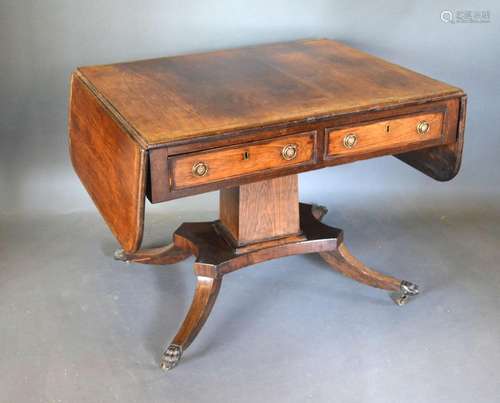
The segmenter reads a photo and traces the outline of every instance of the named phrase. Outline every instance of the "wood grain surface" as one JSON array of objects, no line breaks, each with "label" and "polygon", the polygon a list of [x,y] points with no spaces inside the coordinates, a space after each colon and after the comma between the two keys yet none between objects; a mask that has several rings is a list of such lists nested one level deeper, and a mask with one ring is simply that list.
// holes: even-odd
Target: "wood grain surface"
[{"label": "wood grain surface", "polygon": [[113,117],[99,100],[77,76],[73,76],[71,87],[69,124],[69,143],[71,159],[75,170],[95,204],[111,230],[125,251],[132,252],[138,249],[142,241],[145,197],[146,153]]},{"label": "wood grain surface", "polygon": [[[218,135],[179,145],[161,147],[149,150],[150,158],[150,185],[148,197],[154,203],[223,188],[236,186],[262,180],[385,155],[407,156],[406,160],[420,161],[419,166],[428,165],[427,169],[419,169],[424,173],[438,179],[432,172],[446,170],[443,158],[434,158],[435,154],[446,155],[445,160],[459,159],[462,148],[457,145],[459,125],[459,117],[463,108],[461,98],[454,97],[446,100],[423,102],[416,105],[404,106],[395,105],[382,110],[352,113],[319,121],[297,124],[293,123],[272,129],[257,130],[231,135]],[[294,160],[283,163],[279,156],[279,148],[265,147],[272,157],[255,159],[255,152],[248,153],[250,160],[243,160],[242,156],[248,146],[276,141],[289,136],[300,135],[305,132],[316,133],[314,160],[298,163]],[[362,130],[363,138],[352,151],[330,154],[332,145],[328,135],[338,131],[347,133],[353,130]],[[205,177],[195,178],[192,173],[193,164],[204,160],[205,155],[224,156],[227,149],[231,158],[215,158],[208,164],[209,172]],[[178,187],[173,179],[174,173],[173,161],[185,161],[182,171],[184,175],[180,178],[184,186]],[[424,117],[432,120],[431,129],[427,135],[417,135],[416,124]],[[420,154],[407,154],[422,149]],[[389,123],[390,128],[387,134],[385,126]],[[277,166],[269,166],[271,162],[276,162]],[[440,154],[438,147],[444,151]],[[168,168],[167,159],[171,161]]]},{"label": "wood grain surface", "polygon": [[[364,153],[379,149],[388,149],[392,147],[431,141],[438,144],[442,143],[443,113],[429,113],[413,116],[379,121],[358,126],[349,126],[345,128],[337,129],[326,129],[327,141],[328,145],[327,150],[327,156],[347,155],[351,154]],[[428,133],[420,134],[416,130],[418,123],[426,120],[430,126]],[[346,136],[354,136],[356,143],[350,148],[343,143]]]},{"label": "wood grain surface", "polygon": [[[224,148],[198,153],[191,153],[186,155],[171,158],[169,166],[172,177],[171,189],[177,189],[204,184],[266,170],[285,168],[290,166],[314,163],[316,152],[316,132],[308,132],[291,136],[279,137],[273,140],[249,143],[243,145]],[[297,151],[296,157],[289,160],[283,159],[282,152],[287,145],[295,146]],[[207,172],[204,176],[196,176],[193,172],[193,166],[198,163],[206,164]]]},{"label": "wood grain surface", "polygon": [[451,108],[449,112],[449,131],[456,134],[456,139],[446,144],[434,147],[426,148],[396,155],[397,158],[432,178],[441,181],[448,181],[454,178],[459,172],[461,165],[463,150],[467,100],[466,95],[460,98],[460,108]]},{"label": "wood grain surface", "polygon": [[228,189],[222,189],[220,193],[220,221],[230,234],[231,243],[236,247],[255,242],[261,242],[280,237],[300,234],[299,217],[298,180],[297,174],[263,181]]},{"label": "wood grain surface", "polygon": [[161,144],[168,144],[185,139],[207,136],[219,133],[294,121],[307,121],[350,112],[368,110],[394,104],[402,105],[423,100],[463,94],[460,89],[427,77],[332,40],[322,39],[281,43],[206,53],[79,68],[79,73],[105,100],[115,114],[128,123],[131,134],[145,148]]}]

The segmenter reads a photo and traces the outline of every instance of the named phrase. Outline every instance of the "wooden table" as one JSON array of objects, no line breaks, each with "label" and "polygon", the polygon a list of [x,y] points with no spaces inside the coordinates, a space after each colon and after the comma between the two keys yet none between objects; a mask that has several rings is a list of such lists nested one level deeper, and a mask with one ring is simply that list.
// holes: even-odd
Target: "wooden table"
[{"label": "wooden table", "polygon": [[[463,145],[466,97],[462,90],[361,52],[336,41],[323,39],[298,41],[207,53],[80,68],[72,74],[69,127],[71,159],[76,172],[122,248],[114,255],[119,260],[158,265],[173,264],[194,255],[197,283],[192,305],[178,332],[163,355],[160,365],[167,370],[174,367],[200,330],[212,309],[225,274],[256,263],[294,254],[319,253],[331,267],[362,283],[396,293],[395,302],[402,304],[419,291],[416,285],[378,272],[366,266],[350,254],[344,243],[342,231],[320,223],[327,208],[298,203],[297,173],[384,155],[393,155],[432,178],[442,181],[451,180],[459,170]],[[173,233],[173,242],[165,247],[141,250],[144,218],[145,197],[156,203],[215,190],[220,188],[220,219],[214,222],[184,223]]]}]

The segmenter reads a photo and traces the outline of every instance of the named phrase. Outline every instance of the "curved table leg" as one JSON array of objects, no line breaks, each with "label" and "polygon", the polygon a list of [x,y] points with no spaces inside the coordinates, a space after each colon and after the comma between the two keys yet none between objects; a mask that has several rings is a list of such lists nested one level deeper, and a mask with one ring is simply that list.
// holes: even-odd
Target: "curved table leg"
[{"label": "curved table leg", "polygon": [[197,275],[197,282],[195,292],[191,306],[179,330],[169,346],[163,354],[160,365],[161,368],[167,370],[174,368],[181,358],[183,351],[188,348],[191,343],[195,338],[205,323],[211,311],[217,297],[221,284],[222,277],[215,278]]},{"label": "curved table leg", "polygon": [[155,265],[160,265],[173,264],[188,258],[191,254],[190,250],[180,248],[173,243],[162,247],[146,249],[141,249],[132,253],[128,253],[121,249],[116,250],[114,254],[114,259],[126,262],[132,262]]},{"label": "curved table leg", "polygon": [[341,242],[337,250],[320,253],[321,257],[334,269],[346,276],[351,278],[359,282],[373,287],[396,292],[392,297],[394,301],[397,305],[402,305],[406,303],[410,297],[418,294],[419,290],[417,285],[404,280],[402,281],[391,276],[386,275],[376,271],[368,267],[351,254],[347,247]]}]

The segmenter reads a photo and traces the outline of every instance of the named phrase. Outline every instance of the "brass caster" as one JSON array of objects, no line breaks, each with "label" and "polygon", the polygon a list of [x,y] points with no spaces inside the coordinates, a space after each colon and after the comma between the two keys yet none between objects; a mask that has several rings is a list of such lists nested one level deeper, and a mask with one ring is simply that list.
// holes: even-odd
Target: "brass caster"
[{"label": "brass caster", "polygon": [[169,370],[175,367],[181,358],[182,354],[182,347],[178,345],[172,344],[164,351],[160,364],[160,368],[164,370]]},{"label": "brass caster", "polygon": [[114,253],[113,257],[114,257],[115,260],[124,262],[128,264],[132,263],[131,262],[130,257],[123,249],[117,249]]},{"label": "brass caster", "polygon": [[123,249],[117,249],[114,253],[113,257],[114,257],[115,260],[126,262],[128,261],[128,257],[126,253]]},{"label": "brass caster", "polygon": [[400,292],[391,295],[391,297],[395,303],[399,306],[405,305],[408,302],[410,298],[415,296],[419,293],[419,289],[417,285],[407,281],[403,280],[400,285]]},{"label": "brass caster", "polygon": [[311,210],[313,216],[319,221],[321,221],[324,216],[328,213],[328,209],[324,206],[313,204]]}]

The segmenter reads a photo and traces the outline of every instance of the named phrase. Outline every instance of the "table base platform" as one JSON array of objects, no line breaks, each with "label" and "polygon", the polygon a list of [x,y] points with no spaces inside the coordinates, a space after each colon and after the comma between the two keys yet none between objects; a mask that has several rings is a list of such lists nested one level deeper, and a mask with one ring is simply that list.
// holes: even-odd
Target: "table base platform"
[{"label": "table base platform", "polygon": [[[209,316],[220,289],[222,278],[226,274],[248,266],[269,260],[292,255],[318,253],[329,266],[341,273],[361,283],[391,292],[396,304],[403,305],[420,291],[415,284],[383,274],[368,267],[352,255],[344,243],[342,230],[325,225],[321,220],[328,211],[324,207],[300,203],[297,209],[299,232],[279,237],[269,237],[257,242],[235,245],[235,240],[228,229],[233,223],[229,223],[223,219],[210,222],[184,223],[174,232],[172,244],[164,247],[148,249],[141,249],[133,253],[127,253],[119,249],[115,254],[116,260],[156,265],[173,264],[195,255],[194,271],[197,278],[196,289],[191,306],[179,330],[162,356],[161,365],[162,369],[171,369],[177,365],[183,353],[194,340]],[[272,194],[277,184],[271,183],[271,193],[267,192],[263,198],[268,198],[270,193],[273,199],[288,199],[296,197],[296,188],[287,193],[281,190]],[[275,213],[262,225],[267,225],[274,220],[274,224],[281,219],[275,208]],[[233,199],[233,203],[241,207],[241,199]],[[238,213],[238,218],[241,231],[242,214]],[[226,199],[221,196],[221,209],[227,208],[222,201]],[[256,216],[252,217],[254,226]],[[294,211],[293,205],[290,210]]]}]

